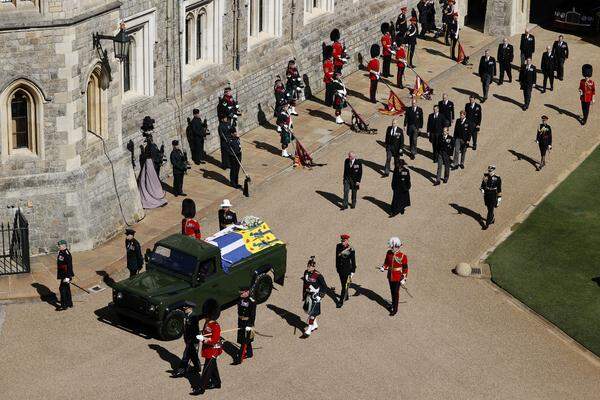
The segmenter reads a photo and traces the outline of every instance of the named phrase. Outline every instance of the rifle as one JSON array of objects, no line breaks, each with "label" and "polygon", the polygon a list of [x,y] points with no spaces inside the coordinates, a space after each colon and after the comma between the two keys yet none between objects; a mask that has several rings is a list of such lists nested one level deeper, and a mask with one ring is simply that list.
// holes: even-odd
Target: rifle
[{"label": "rifle", "polygon": [[70,284],[78,288],[88,294],[89,294],[91,293],[87,290],[76,284],[71,280],[73,279],[69,280],[69,284]]}]

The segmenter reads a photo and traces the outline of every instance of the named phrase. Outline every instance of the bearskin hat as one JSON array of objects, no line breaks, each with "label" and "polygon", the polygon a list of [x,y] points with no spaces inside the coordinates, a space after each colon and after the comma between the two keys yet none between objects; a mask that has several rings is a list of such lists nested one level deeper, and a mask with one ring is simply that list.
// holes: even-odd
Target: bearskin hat
[{"label": "bearskin hat", "polygon": [[181,214],[186,218],[194,218],[196,214],[196,208],[195,203],[192,199],[188,198],[187,198],[183,200],[182,205],[182,209]]},{"label": "bearskin hat", "polygon": [[381,33],[384,34],[388,33],[390,29],[390,24],[386,22],[385,22],[381,24]]},{"label": "bearskin hat", "polygon": [[582,75],[585,77],[592,77],[593,72],[593,68],[592,65],[588,64],[584,64],[582,67]]},{"label": "bearskin hat", "polygon": [[333,53],[333,49],[331,45],[327,45],[323,46],[323,55],[324,59],[328,59],[328,58],[332,57]]},{"label": "bearskin hat", "polygon": [[220,314],[220,308],[218,304],[214,301],[213,301],[208,300],[203,306],[202,313],[208,318],[211,320],[216,320],[219,318]]},{"label": "bearskin hat", "polygon": [[378,57],[380,54],[380,46],[377,44],[372,44],[370,50],[370,54],[372,58]]},{"label": "bearskin hat", "polygon": [[341,36],[339,29],[335,28],[331,31],[330,36],[331,41],[335,41],[334,42],[339,40]]}]

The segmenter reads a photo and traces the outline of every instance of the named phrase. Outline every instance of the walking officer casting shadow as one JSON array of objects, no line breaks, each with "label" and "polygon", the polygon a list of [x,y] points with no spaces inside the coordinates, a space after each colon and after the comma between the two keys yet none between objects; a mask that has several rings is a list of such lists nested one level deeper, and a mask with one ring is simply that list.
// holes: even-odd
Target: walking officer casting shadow
[{"label": "walking officer casting shadow", "polygon": [[537,131],[536,138],[535,142],[538,144],[540,152],[541,158],[540,163],[536,166],[536,170],[539,171],[546,165],[546,155],[548,151],[552,149],[552,130],[551,126],[547,124],[548,118],[546,115],[541,116],[542,121]]},{"label": "walking officer casting shadow", "polygon": [[341,288],[340,296],[337,304],[337,308],[342,308],[344,301],[349,300],[348,291],[349,286],[352,281],[352,278],[356,270],[356,266],[355,251],[349,242],[350,235],[346,234],[340,235],[341,243],[336,244],[336,269],[340,278]]},{"label": "walking officer casting shadow", "polygon": [[362,176],[362,161],[356,157],[355,152],[349,152],[348,157],[344,162],[343,185],[343,203],[342,210],[346,210],[348,207],[348,202],[349,192],[352,191],[352,197],[350,206],[353,210],[356,206],[357,192],[359,189]]},{"label": "walking officer casting shadow", "polygon": [[408,265],[407,256],[399,250],[403,245],[401,241],[398,237],[391,237],[388,243],[389,247],[385,257],[384,264],[380,267],[380,271],[387,271],[387,276],[391,294],[390,312],[389,316],[393,316],[397,313],[399,298],[399,288],[405,284],[408,272]]},{"label": "walking officer casting shadow", "polygon": [[[185,347],[179,366],[173,373],[171,377],[176,378],[182,377],[187,373],[194,371],[199,373],[201,370],[201,365],[198,356],[198,347],[199,341],[196,337],[200,334],[199,327],[199,316],[194,313],[196,306],[195,302],[185,301],[174,306],[173,309],[181,308],[184,313],[184,321],[183,336]],[[193,366],[193,370],[190,366],[190,361]]]},{"label": "walking officer casting shadow", "polygon": [[502,198],[501,195],[501,187],[502,183],[500,177],[496,175],[496,168],[494,165],[490,165],[487,172],[484,175],[480,188],[481,191],[484,196],[484,200],[487,210],[486,224],[481,229],[486,230],[489,226],[495,222],[494,211],[496,207],[500,204]]},{"label": "walking officer casting shadow", "polygon": [[240,346],[238,354],[233,364],[236,365],[241,364],[243,360],[253,357],[253,350],[252,343],[254,339],[254,328],[256,316],[256,311],[257,305],[255,300],[250,295],[250,287],[240,287],[240,296],[237,307],[238,320],[237,341]]},{"label": "walking officer casting shadow", "polygon": [[135,230],[131,229],[126,229],[125,233],[126,235],[126,239],[125,243],[126,253],[127,268],[130,273],[130,277],[135,276],[143,267],[144,263],[144,259],[142,255],[140,243],[135,238]]},{"label": "walking officer casting shadow", "polygon": [[67,248],[67,242],[64,240],[60,240],[57,244],[59,250],[57,256],[57,278],[60,282],[59,288],[60,298],[60,306],[56,308],[56,311],[61,311],[73,307],[70,285],[71,280],[74,276],[71,252]]}]

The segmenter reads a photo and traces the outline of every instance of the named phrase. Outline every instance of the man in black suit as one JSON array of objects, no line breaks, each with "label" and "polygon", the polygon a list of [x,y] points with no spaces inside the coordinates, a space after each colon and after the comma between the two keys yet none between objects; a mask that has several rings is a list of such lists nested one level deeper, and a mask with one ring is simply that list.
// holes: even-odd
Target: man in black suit
[{"label": "man in black suit", "polygon": [[553,91],[554,81],[554,76],[557,62],[555,54],[550,46],[546,46],[546,50],[543,54],[541,62],[541,68],[543,75],[543,86],[542,93],[546,93],[547,83],[549,79],[550,85],[550,90]]},{"label": "man in black suit", "polygon": [[535,66],[531,64],[531,59],[529,58],[525,60],[525,65],[521,66],[521,69],[519,75],[520,87],[523,92],[524,96],[524,100],[523,111],[527,110],[530,104],[532,90],[534,85],[536,85],[537,75]]},{"label": "man in black suit", "polygon": [[397,120],[394,118],[392,121],[392,125],[387,128],[386,133],[385,141],[386,155],[386,159],[383,177],[387,177],[389,175],[391,166],[391,160],[393,156],[394,162],[398,161],[403,153],[404,141],[404,133],[402,129],[397,126]]},{"label": "man in black suit", "polygon": [[520,49],[521,65],[524,65],[527,58],[532,58],[535,51],[535,37],[529,33],[529,29],[526,29],[524,34],[521,35],[520,45]]},{"label": "man in black suit", "polygon": [[[454,136],[454,149],[452,169],[456,169],[459,167],[464,170],[464,164],[467,146],[471,136],[471,124],[466,118],[466,114],[464,110],[460,110],[460,116],[455,123]],[[458,161],[460,156],[460,162]]]},{"label": "man in black suit", "polygon": [[449,127],[455,119],[454,103],[448,99],[448,96],[445,92],[443,95],[443,99],[438,102],[439,112],[443,115],[447,122]]},{"label": "man in black suit", "polygon": [[362,164],[361,160],[357,158],[354,152],[349,152],[347,158],[344,163],[343,186],[343,203],[342,210],[348,209],[348,196],[350,191],[352,191],[352,202],[350,206],[353,210],[356,205],[357,194],[362,176]]},{"label": "man in black suit", "polygon": [[410,158],[414,160],[417,150],[417,142],[419,131],[423,126],[423,112],[421,108],[417,104],[417,100],[413,97],[411,101],[411,106],[405,110],[404,126],[409,137],[410,147]]},{"label": "man in black suit", "polygon": [[557,79],[562,81],[564,76],[564,64],[566,60],[569,56],[569,51],[568,44],[564,40],[563,35],[559,35],[558,40],[554,42],[553,47],[553,52],[556,57],[556,61]]},{"label": "man in black suit", "polygon": [[[449,134],[449,128],[445,127],[443,131],[442,135],[439,139],[438,146],[437,167],[436,180],[434,186],[440,185],[440,181],[447,183],[449,178],[450,172],[450,160],[453,152],[454,146],[454,140]],[[444,169],[444,178],[441,178],[442,168]]]},{"label": "man in black suit", "polygon": [[472,94],[469,98],[469,102],[465,106],[465,111],[466,117],[470,124],[471,129],[470,131],[472,139],[472,146],[473,150],[477,150],[477,139],[478,133],[480,129],[480,125],[482,120],[482,109],[481,105],[475,102],[475,98]]},{"label": "man in black suit", "polygon": [[433,112],[428,116],[427,129],[428,136],[429,140],[432,145],[433,161],[435,163],[438,157],[438,146],[440,138],[443,132],[444,128],[448,126],[448,123],[444,117],[439,111],[439,106],[434,104],[433,108]]},{"label": "man in black suit", "polygon": [[513,46],[509,43],[506,37],[503,39],[503,43],[498,46],[497,59],[499,66],[499,80],[498,84],[502,85],[504,81],[504,74],[507,74],[509,83],[511,83],[512,79],[511,64],[514,58],[514,50]]},{"label": "man in black suit", "polygon": [[458,14],[454,12],[452,20],[448,23],[449,34],[451,41],[451,56],[452,60],[456,60],[456,47],[459,40],[459,31]]},{"label": "man in black suit", "polygon": [[482,83],[483,95],[482,103],[486,101],[488,97],[489,86],[496,74],[496,60],[489,55],[489,50],[486,49],[483,56],[481,57],[478,70],[480,78]]}]

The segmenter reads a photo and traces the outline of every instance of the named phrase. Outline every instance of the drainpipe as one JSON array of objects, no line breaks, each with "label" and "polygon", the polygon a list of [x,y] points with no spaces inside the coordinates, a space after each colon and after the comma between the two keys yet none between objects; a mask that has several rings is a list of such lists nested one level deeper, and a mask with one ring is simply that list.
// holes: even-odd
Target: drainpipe
[{"label": "drainpipe", "polygon": [[172,31],[172,2],[168,0],[167,4],[166,17],[166,34],[165,45],[166,55],[165,78],[165,96],[168,101],[170,99],[169,86],[169,81],[172,68],[172,62],[171,55],[170,46]]},{"label": "drainpipe", "polygon": [[240,0],[233,0],[232,6],[233,10],[234,28],[234,33],[233,42],[234,53],[233,68],[239,71],[240,67],[239,37],[240,15],[240,9],[239,4]]},{"label": "drainpipe", "polygon": [[291,5],[291,41],[294,41],[294,27],[295,13],[296,7],[295,0],[292,0]]}]

